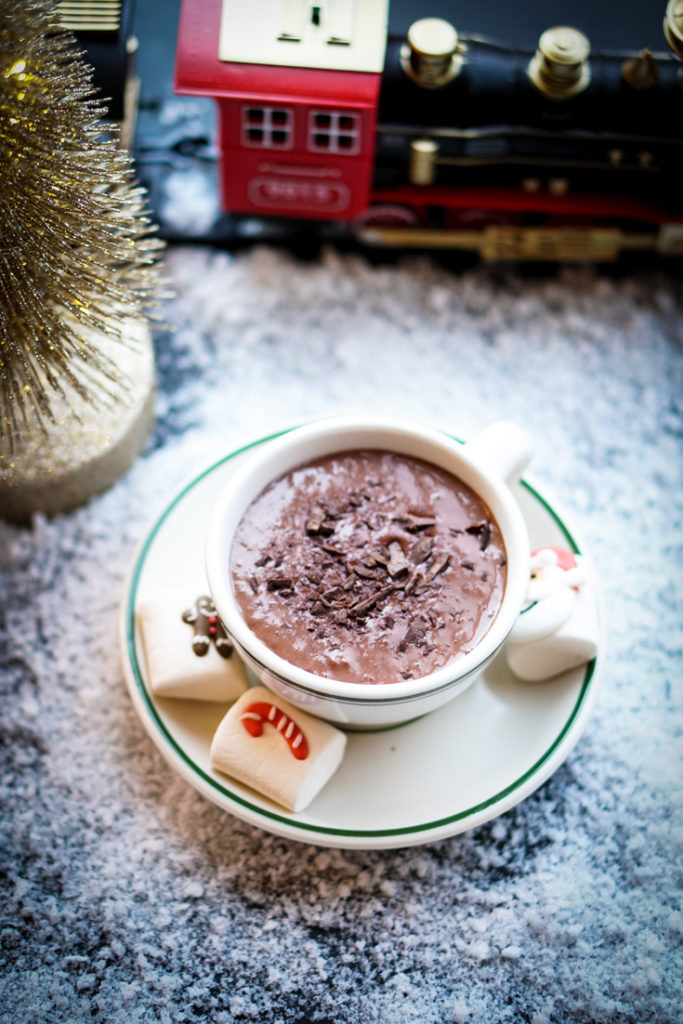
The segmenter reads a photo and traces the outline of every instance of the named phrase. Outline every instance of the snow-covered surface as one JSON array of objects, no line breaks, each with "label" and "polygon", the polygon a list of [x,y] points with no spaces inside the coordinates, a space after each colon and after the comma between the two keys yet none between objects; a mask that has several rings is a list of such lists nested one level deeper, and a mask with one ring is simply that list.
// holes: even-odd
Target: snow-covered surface
[{"label": "snow-covered surface", "polygon": [[[13,1024],[232,1022],[431,1024],[450,1022],[674,1024],[681,1010],[681,791],[683,362],[681,287],[662,273],[612,277],[583,268],[537,277],[480,268],[457,274],[425,258],[406,257],[387,267],[330,251],[307,265],[268,247],[231,255],[190,247],[171,251],[166,264],[177,294],[165,311],[174,331],[158,336],[158,423],[144,454],[111,490],[70,515],[20,528],[0,523],[0,666],[3,742],[0,765],[2,897],[0,1020]],[[417,418],[467,438],[499,416],[516,420],[537,439],[532,478],[570,516],[597,565],[603,588],[609,637],[598,706],[586,732],[559,771],[528,799],[493,822],[439,843],[401,850],[343,851],[311,847],[266,834],[209,803],[168,767],[137,718],[124,684],[117,642],[117,611],[130,558],[149,521],[187,476],[238,445],[305,418],[356,410]]]}]

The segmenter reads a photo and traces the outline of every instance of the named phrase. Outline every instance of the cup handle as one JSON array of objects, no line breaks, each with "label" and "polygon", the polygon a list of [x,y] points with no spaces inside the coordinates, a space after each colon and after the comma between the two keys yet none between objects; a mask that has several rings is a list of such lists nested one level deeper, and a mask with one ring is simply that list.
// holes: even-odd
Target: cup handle
[{"label": "cup handle", "polygon": [[532,456],[534,445],[532,439],[525,431],[512,421],[502,420],[491,424],[464,445],[465,452],[474,462],[487,472],[494,474],[509,484],[517,483]]}]

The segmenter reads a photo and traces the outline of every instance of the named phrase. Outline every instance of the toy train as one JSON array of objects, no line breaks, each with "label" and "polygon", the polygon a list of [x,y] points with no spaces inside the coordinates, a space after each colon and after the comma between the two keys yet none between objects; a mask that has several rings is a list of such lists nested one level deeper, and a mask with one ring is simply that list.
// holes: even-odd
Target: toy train
[{"label": "toy train", "polygon": [[422,246],[476,251],[485,260],[612,260],[628,250],[651,251],[664,256],[683,256],[683,0],[671,0],[657,18],[657,28],[632,46],[594,48],[586,31],[566,25],[544,29],[531,43],[495,41],[492,36],[460,31],[447,16],[407,18],[397,32],[390,19],[389,0],[329,0],[316,4],[294,0],[258,0],[250,5],[229,0],[183,0],[177,37],[175,89],[180,93],[214,98],[219,114],[220,188],[222,207],[233,215],[345,223],[362,243],[381,246]]}]

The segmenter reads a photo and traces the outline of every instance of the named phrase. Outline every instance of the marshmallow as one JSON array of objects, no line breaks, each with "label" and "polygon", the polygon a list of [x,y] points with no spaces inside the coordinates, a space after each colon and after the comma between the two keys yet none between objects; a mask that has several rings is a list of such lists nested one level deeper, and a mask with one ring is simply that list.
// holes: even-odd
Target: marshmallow
[{"label": "marshmallow", "polygon": [[508,666],[515,675],[527,681],[538,681],[551,678],[588,662],[598,654],[598,630],[594,606],[586,584],[586,577],[581,557],[563,549],[549,548],[532,553],[531,572],[526,604],[509,636],[505,649]]},{"label": "marshmallow", "polygon": [[579,594],[569,587],[563,587],[537,601],[522,612],[519,616],[509,636],[509,642],[513,644],[526,644],[551,635],[557,631],[569,620],[576,610]]},{"label": "marshmallow", "polygon": [[537,681],[548,679],[586,663],[597,655],[598,641],[594,610],[588,594],[583,591],[576,598],[572,613],[565,623],[554,631],[537,639],[516,643],[509,641],[506,646],[507,663],[514,674],[520,678],[530,681]]},{"label": "marshmallow", "polygon": [[244,693],[225,715],[214,735],[210,751],[210,762],[213,769],[236,779],[290,810],[297,812],[307,806],[337,770],[345,751],[346,737],[343,732],[291,705],[264,687],[256,686]]},{"label": "marshmallow", "polygon": [[140,601],[137,608],[137,618],[144,649],[150,688],[156,696],[204,701],[223,702],[235,701],[248,686],[246,671],[215,615],[215,609],[209,598],[199,598],[193,607],[186,591],[164,590]]}]

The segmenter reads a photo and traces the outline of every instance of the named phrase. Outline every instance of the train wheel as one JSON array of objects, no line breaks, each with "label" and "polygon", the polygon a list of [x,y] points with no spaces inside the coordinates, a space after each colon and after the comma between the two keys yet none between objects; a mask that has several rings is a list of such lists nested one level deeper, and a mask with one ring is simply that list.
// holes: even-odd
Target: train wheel
[{"label": "train wheel", "polygon": [[518,219],[515,215],[506,211],[492,211],[481,209],[467,209],[447,209],[444,213],[443,224],[444,230],[483,230],[488,227],[510,225],[517,223]]},{"label": "train wheel", "polygon": [[390,226],[401,227],[411,227],[419,225],[422,221],[416,210],[409,207],[397,204],[378,204],[369,207],[355,218],[352,225],[354,230],[359,232],[368,227],[386,227]]}]

